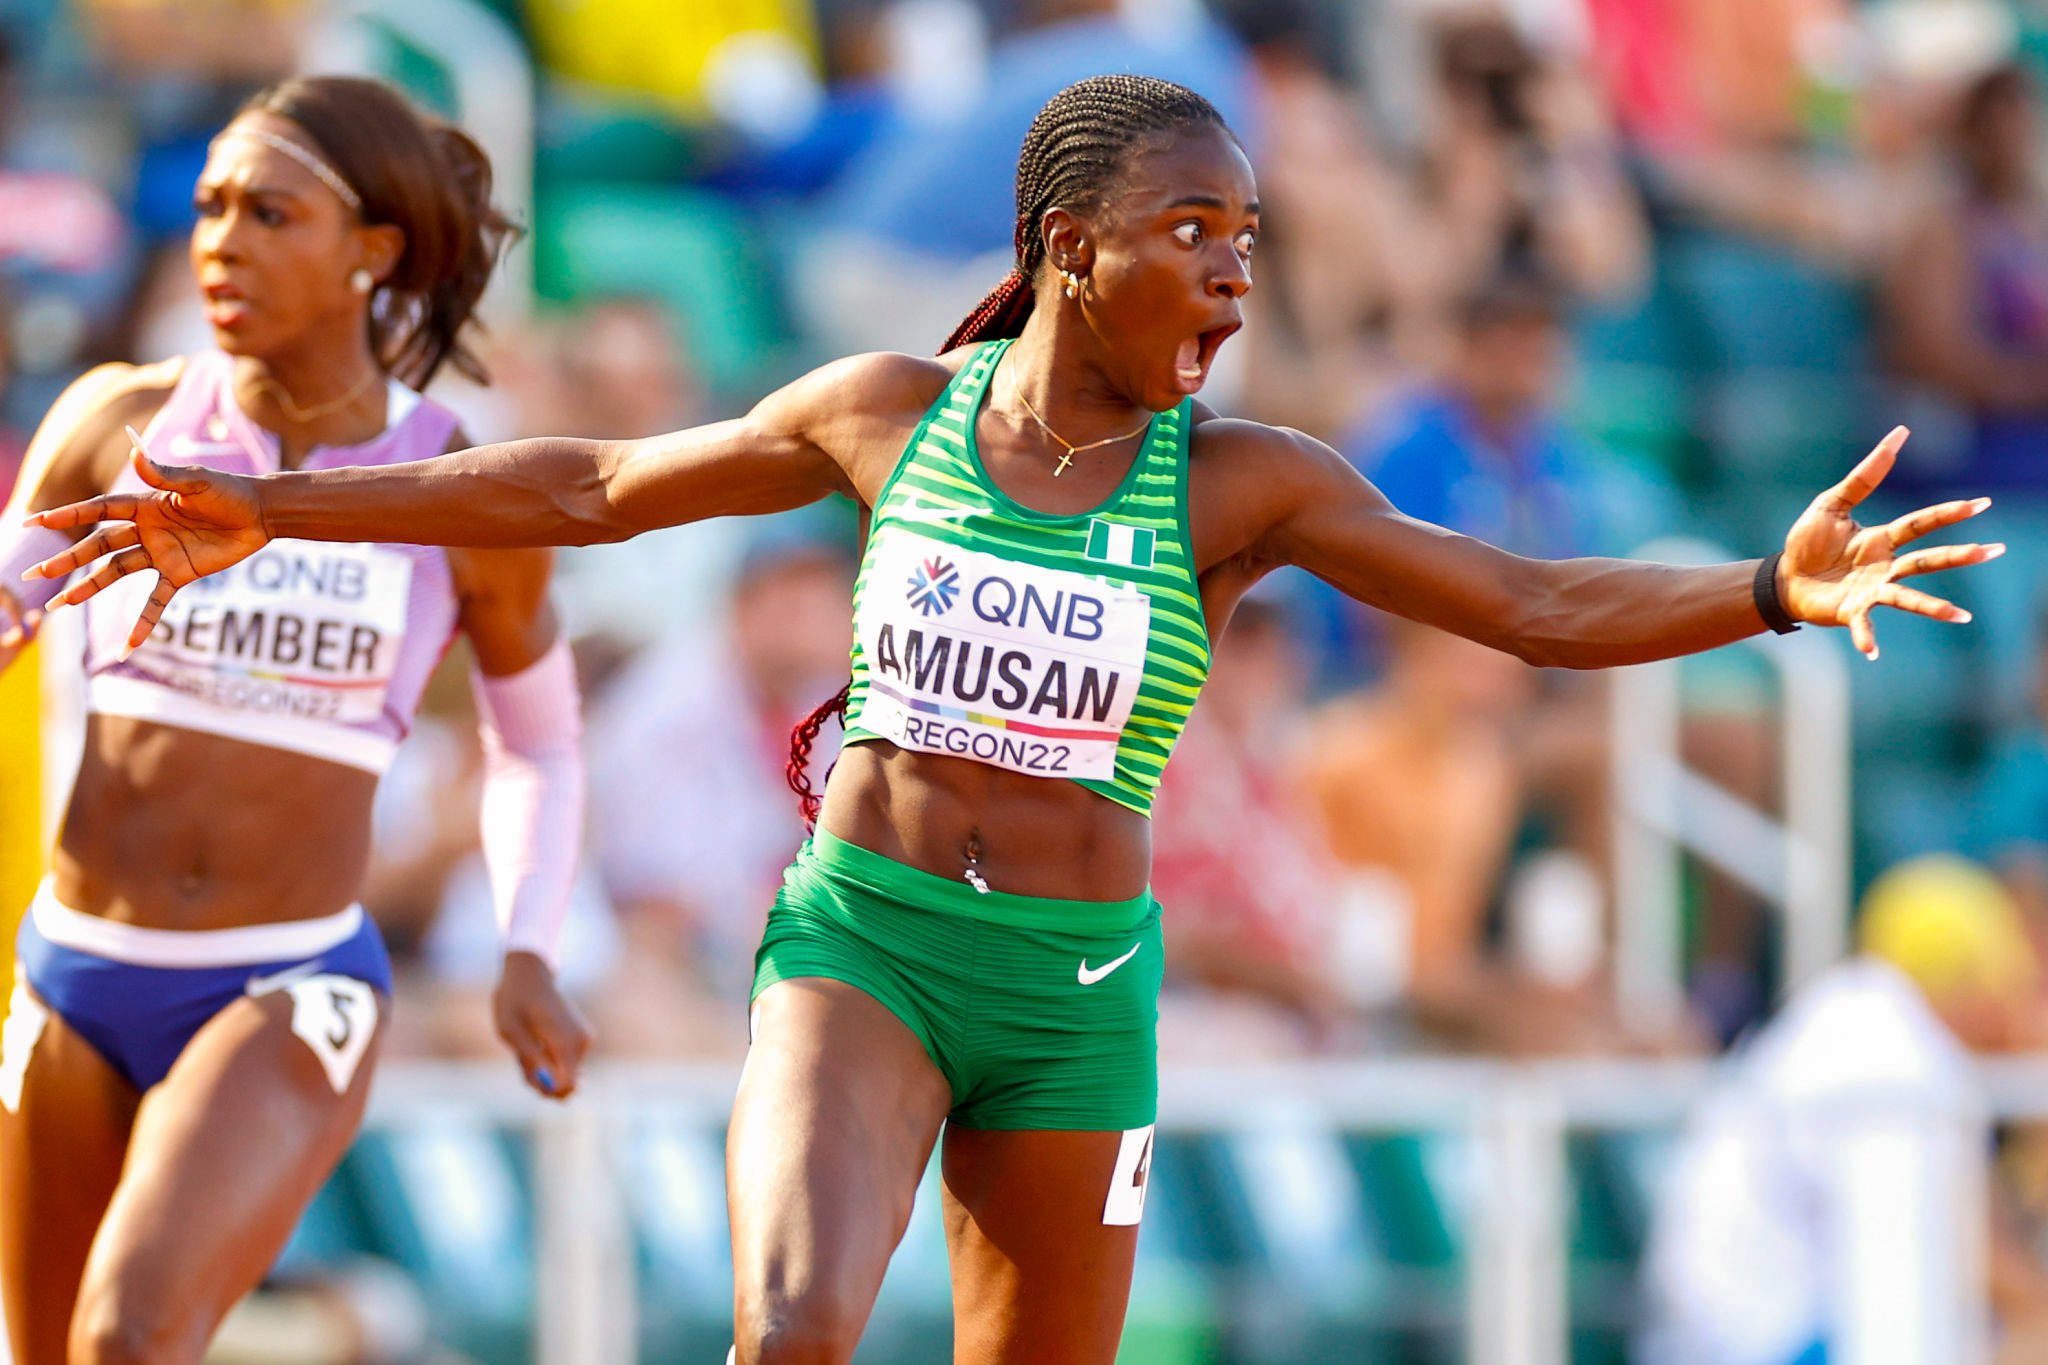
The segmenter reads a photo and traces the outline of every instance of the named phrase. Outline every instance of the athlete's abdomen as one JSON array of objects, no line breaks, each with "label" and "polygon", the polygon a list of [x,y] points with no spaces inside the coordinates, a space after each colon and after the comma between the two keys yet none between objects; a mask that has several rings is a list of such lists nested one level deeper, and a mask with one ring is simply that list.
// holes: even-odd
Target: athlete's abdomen
[{"label": "athlete's abdomen", "polygon": [[962,850],[975,849],[979,856],[971,869],[994,889],[1037,898],[1116,901],[1142,894],[1151,874],[1150,822],[1144,815],[1074,783],[1047,781],[965,758],[950,758],[906,750],[884,740],[867,740],[844,749],[827,788],[820,824],[842,839],[922,871],[963,880],[970,869]]},{"label": "athlete's abdomen", "polygon": [[340,911],[356,898],[369,856],[375,774],[303,755],[136,719],[97,715],[89,717],[85,750],[54,858],[57,897],[76,909],[126,922],[170,929],[209,929],[316,917]]}]

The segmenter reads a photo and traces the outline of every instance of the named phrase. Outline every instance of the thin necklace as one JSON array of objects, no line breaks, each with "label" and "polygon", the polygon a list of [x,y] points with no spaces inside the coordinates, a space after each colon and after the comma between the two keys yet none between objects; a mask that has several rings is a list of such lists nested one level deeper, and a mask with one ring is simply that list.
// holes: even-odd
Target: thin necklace
[{"label": "thin necklace", "polygon": [[1072,462],[1076,454],[1128,440],[1144,433],[1151,423],[1150,418],[1130,432],[1077,446],[1070,442],[1053,430],[1037,412],[1023,392],[1020,381],[1014,381],[1013,386],[1016,396],[1039,427],[1065,450],[1053,472],[1057,479]]},{"label": "thin necklace", "polygon": [[267,377],[259,376],[255,382],[258,388],[268,392],[277,402],[288,419],[294,423],[302,425],[344,408],[359,398],[375,383],[385,376],[373,369],[364,379],[338,398],[304,409],[299,408],[282,385]]}]

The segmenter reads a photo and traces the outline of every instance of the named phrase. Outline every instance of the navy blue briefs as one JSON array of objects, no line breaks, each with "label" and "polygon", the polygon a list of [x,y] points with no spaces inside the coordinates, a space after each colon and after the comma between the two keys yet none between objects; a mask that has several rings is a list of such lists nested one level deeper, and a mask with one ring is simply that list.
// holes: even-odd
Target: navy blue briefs
[{"label": "navy blue briefs", "polygon": [[[113,923],[69,909],[56,902],[46,884],[22,922],[15,947],[18,972],[43,1005],[92,1046],[140,1093],[162,1080],[195,1034],[234,999],[292,990],[298,1011],[319,1016],[319,1037],[337,1057],[360,1054],[377,1022],[377,1003],[362,988],[389,1000],[392,971],[375,922],[358,905],[322,919],[224,930],[180,932]],[[317,1001],[297,998],[308,987],[321,993]],[[360,1042],[348,1036],[352,1027],[363,1031]]]}]

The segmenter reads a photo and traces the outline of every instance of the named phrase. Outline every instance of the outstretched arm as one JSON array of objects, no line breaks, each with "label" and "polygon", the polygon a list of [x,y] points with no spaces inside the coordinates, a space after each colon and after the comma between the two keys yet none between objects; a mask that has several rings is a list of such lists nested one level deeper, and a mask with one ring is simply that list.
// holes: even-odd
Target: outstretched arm
[{"label": "outstretched arm", "polygon": [[412,464],[287,473],[252,481],[264,529],[273,538],[445,544],[480,548],[590,544],[623,540],[648,530],[721,516],[782,512],[851,488],[844,475],[808,433],[803,405],[784,389],[742,418],[624,443],[547,437],[480,447]]},{"label": "outstretched arm", "polygon": [[[1293,450],[1278,516],[1261,540],[1261,557],[1302,566],[1360,601],[1479,641],[1539,665],[1590,669],[1631,664],[1711,649],[1765,629],[1751,591],[1758,561],[1692,568],[1616,559],[1534,560],[1403,516],[1333,450],[1302,435],[1281,433]],[[1873,660],[1878,655],[1870,614],[1881,605],[1952,622],[1970,619],[1959,607],[1898,583],[1904,577],[1996,558],[2004,546],[1967,544],[1899,553],[1911,540],[1978,514],[1990,500],[1948,502],[1870,529],[1857,525],[1852,511],[1883,480],[1907,434],[1896,428],[1844,481],[1817,497],[1789,532],[1776,574],[1777,600],[1796,621],[1849,627],[1856,647]]]},{"label": "outstretched arm", "polygon": [[38,513],[30,523],[56,530],[106,523],[24,576],[61,577],[83,565],[101,562],[56,598],[57,607],[82,602],[127,574],[153,568],[160,578],[130,639],[143,640],[178,587],[244,559],[273,538],[428,544],[481,548],[582,544],[621,540],[650,529],[720,516],[781,512],[855,487],[841,461],[854,446],[847,433],[867,417],[854,397],[890,382],[894,357],[860,357],[821,368],[768,397],[743,418],[627,443],[548,438],[480,447],[406,464],[292,472],[253,478],[158,464],[137,448],[133,465],[154,492],[105,495]]}]

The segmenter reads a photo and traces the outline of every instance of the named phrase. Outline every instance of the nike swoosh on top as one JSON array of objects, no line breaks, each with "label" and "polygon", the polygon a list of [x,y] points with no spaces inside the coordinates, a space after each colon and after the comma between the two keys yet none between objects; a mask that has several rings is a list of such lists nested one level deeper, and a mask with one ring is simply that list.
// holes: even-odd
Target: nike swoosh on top
[{"label": "nike swoosh on top", "polygon": [[1095,984],[1106,977],[1132,958],[1142,946],[1142,940],[1122,955],[1097,968],[1090,968],[1085,959],[1080,964],[1077,974],[1078,982],[1084,986]]}]

